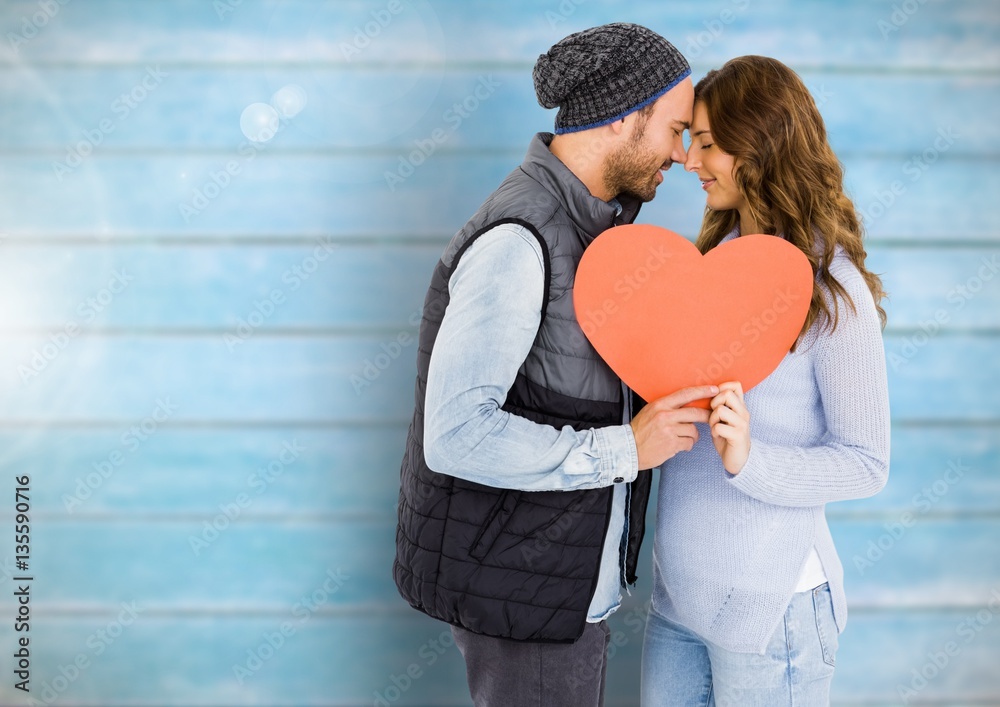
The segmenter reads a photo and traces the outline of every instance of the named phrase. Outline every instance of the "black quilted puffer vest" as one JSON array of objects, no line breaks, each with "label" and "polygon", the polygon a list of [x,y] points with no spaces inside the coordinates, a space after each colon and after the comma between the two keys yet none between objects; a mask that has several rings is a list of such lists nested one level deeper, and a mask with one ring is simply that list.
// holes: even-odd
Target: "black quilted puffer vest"
[{"label": "black quilted puffer vest", "polygon": [[[415,608],[436,618],[480,634],[529,641],[570,642],[581,636],[596,585],[613,495],[611,488],[580,491],[527,492],[489,487],[432,471],[423,454],[424,406],[428,367],[435,340],[449,302],[448,282],[463,253],[480,234],[501,223],[519,223],[538,239],[545,257],[546,285],[540,328],[502,409],[539,423],[578,430],[622,424],[626,389],[585,338],[573,312],[572,291],[577,266],[586,246],[606,228],[635,220],[639,203],[621,198],[622,211],[597,198],[548,150],[551,134],[537,134],[522,165],[513,171],[450,243],[436,267],[425,300],[419,335],[415,407],[402,462],[394,578],[401,595]],[[630,518],[623,581],[633,584],[651,483],[650,473],[641,473],[630,489]],[[643,403],[633,396],[634,411]]]}]

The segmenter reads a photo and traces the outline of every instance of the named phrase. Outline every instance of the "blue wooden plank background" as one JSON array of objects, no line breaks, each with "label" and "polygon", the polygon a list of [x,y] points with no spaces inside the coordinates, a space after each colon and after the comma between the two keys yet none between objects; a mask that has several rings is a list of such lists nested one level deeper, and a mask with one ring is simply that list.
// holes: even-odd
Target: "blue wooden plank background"
[{"label": "blue wooden plank background", "polygon": [[[0,705],[31,704],[15,686],[14,476],[32,475],[31,696],[37,705],[469,705],[461,660],[443,626],[407,608],[390,579],[399,460],[412,400],[416,319],[433,264],[447,240],[521,157],[530,136],[553,120],[534,100],[529,71],[536,56],[567,33],[608,21],[639,21],[667,35],[690,57],[696,78],[734,55],[773,55],[798,70],[818,102],[868,230],[870,262],[891,291],[886,337],[893,418],[891,479],[876,498],[830,505],[827,514],[845,566],[852,617],[842,640],[833,695],[836,705],[1000,705],[1000,386],[1000,122],[1000,4],[992,0],[720,0],[661,3],[565,0],[6,0],[0,10],[0,485],[10,500],[0,512]],[[647,545],[637,590],[614,617],[607,704],[637,705],[639,656],[650,575]],[[695,179],[676,169],[640,218],[694,236],[704,201]]]}]

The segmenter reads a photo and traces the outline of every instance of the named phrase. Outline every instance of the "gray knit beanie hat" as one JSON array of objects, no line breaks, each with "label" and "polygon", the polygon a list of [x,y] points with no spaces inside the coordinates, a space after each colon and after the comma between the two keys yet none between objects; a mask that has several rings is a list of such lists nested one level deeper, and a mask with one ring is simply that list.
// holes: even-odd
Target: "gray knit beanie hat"
[{"label": "gray knit beanie hat", "polygon": [[673,45],[657,33],[640,25],[628,23],[612,23],[571,34],[557,43],[546,53],[539,56],[533,71],[534,86],[539,103],[545,108],[559,107],[555,122],[556,134],[580,131],[611,123],[653,102],[689,75],[692,71],[687,61]]}]

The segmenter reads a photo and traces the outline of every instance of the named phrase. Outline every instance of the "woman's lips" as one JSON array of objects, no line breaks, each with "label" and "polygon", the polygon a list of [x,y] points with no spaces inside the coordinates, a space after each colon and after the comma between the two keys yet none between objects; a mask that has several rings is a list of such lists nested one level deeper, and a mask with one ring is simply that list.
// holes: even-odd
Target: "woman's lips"
[{"label": "woman's lips", "polygon": [[711,186],[715,184],[716,180],[714,179],[710,179],[708,180],[703,180],[702,183],[702,188],[707,191]]}]

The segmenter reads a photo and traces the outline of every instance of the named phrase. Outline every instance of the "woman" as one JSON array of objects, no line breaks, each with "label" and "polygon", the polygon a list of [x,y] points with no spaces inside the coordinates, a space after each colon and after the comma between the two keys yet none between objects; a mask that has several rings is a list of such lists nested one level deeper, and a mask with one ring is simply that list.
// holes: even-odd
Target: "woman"
[{"label": "woman", "polygon": [[749,55],[730,61],[698,82],[686,170],[697,173],[706,192],[707,210],[698,244],[702,253],[742,234],[776,234],[801,249],[812,263],[815,279],[808,317],[796,343],[772,375],[744,395],[739,382],[724,383],[711,403],[712,414],[692,452],[672,458],[662,469],[654,557],[654,588],[643,653],[642,705],[818,706],[828,704],[838,638],[847,618],[842,569],[825,519],[824,503],[874,495],[888,480],[889,410],[881,327],[885,319],[881,280],[866,268],[861,225],[855,208],[843,191],[841,167],[827,141],[823,121],[809,92],[794,72],[776,60]]}]

